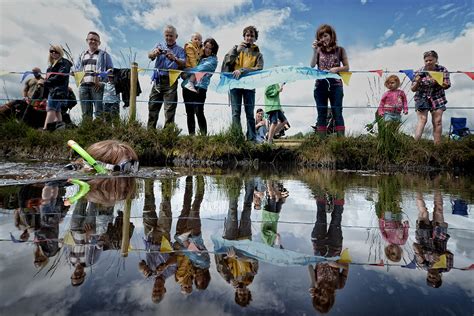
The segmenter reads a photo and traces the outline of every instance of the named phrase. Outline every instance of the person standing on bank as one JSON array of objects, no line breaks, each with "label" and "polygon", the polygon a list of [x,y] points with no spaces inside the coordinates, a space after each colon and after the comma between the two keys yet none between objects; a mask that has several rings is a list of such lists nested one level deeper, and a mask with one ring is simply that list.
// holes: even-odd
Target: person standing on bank
[{"label": "person standing on bank", "polygon": [[[232,72],[234,78],[238,80],[241,76],[253,71],[262,70],[264,65],[263,56],[255,42],[258,38],[258,30],[253,26],[246,26],[243,31],[243,37],[244,41],[239,44],[234,46],[225,56],[222,66],[222,72]],[[247,121],[247,141],[256,142],[256,136],[254,112],[255,102],[255,89],[245,89],[237,88],[230,90],[230,95],[232,111],[232,125],[242,130],[240,119],[241,115],[242,99]]]},{"label": "person standing on bank", "polygon": [[167,25],[164,29],[164,43],[158,43],[153,50],[149,52],[148,57],[155,62],[155,70],[152,79],[154,82],[149,98],[149,102],[148,107],[149,111],[147,128],[156,128],[161,107],[164,101],[165,126],[174,122],[177,105],[177,88],[178,84],[177,79],[171,87],[168,69],[184,69],[186,60],[184,48],[177,45],[176,41],[178,37],[177,31],[175,27],[171,25]]},{"label": "person standing on bank", "polygon": [[[411,90],[416,93],[414,97],[415,103],[415,108],[417,113],[418,121],[415,133],[415,140],[419,140],[421,137],[427,121],[428,111],[431,112],[433,129],[434,144],[439,144],[441,141],[442,127],[442,116],[446,108],[447,101],[444,90],[450,89],[451,84],[448,70],[444,67],[438,64],[438,55],[434,50],[423,53],[424,62],[425,66],[418,70],[414,80],[412,83]],[[428,72],[429,71],[439,72],[443,73],[443,82],[440,86]]]},{"label": "person standing on bank", "polygon": [[88,44],[88,49],[80,54],[75,66],[75,71],[77,72],[84,71],[84,76],[80,84],[79,91],[83,119],[93,119],[93,110],[96,118],[101,117],[103,110],[103,85],[101,85],[100,81],[107,82],[107,76],[102,77],[98,75],[105,72],[109,69],[113,68],[113,65],[111,57],[106,51],[99,49],[101,43],[99,34],[93,31],[90,31],[87,36],[86,41]]},{"label": "person standing on bank", "polygon": [[187,118],[188,133],[191,135],[195,135],[195,116],[197,117],[200,133],[202,135],[207,135],[207,122],[204,113],[204,105],[206,98],[207,89],[211,78],[217,66],[217,54],[219,46],[213,38],[209,38],[204,41],[203,48],[203,55],[200,61],[196,67],[191,69],[195,72],[205,72],[201,79],[193,84],[197,92],[193,92],[185,87],[188,83],[189,78],[187,78],[182,82],[183,94]]},{"label": "person standing on bank", "polygon": [[[313,127],[318,135],[322,138],[325,138],[327,134],[327,125],[328,101],[330,100],[332,116],[335,121],[335,130],[338,136],[344,136],[345,128],[344,121],[342,113],[343,109],[343,85],[341,79],[326,78],[328,79],[319,79],[315,81],[314,96],[318,113],[316,126]],[[347,72],[349,69],[348,57],[344,48],[337,45],[337,38],[336,33],[333,27],[327,24],[320,25],[316,32],[316,38],[313,43],[313,56],[310,65],[312,67],[318,66],[318,69],[332,73]]]},{"label": "person standing on bank", "polygon": [[65,125],[62,121],[62,115],[61,110],[62,106],[66,106],[68,95],[69,76],[72,63],[68,60],[64,58],[64,51],[60,45],[51,45],[49,49],[49,65],[47,72],[46,80],[44,82],[44,87],[49,90],[48,101],[46,108],[47,113],[44,124],[43,130],[53,131],[58,128],[64,128]]}]

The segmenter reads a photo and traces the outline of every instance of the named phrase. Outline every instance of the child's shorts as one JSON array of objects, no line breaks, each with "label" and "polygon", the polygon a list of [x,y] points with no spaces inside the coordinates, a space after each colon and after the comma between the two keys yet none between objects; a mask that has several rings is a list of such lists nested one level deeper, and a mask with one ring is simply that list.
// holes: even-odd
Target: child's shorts
[{"label": "child's shorts", "polygon": [[385,112],[384,115],[384,121],[386,122],[391,121],[400,122],[401,120],[401,114],[399,113],[389,112]]},{"label": "child's shorts", "polygon": [[279,119],[281,123],[282,122],[288,121],[287,120],[285,116],[281,110],[273,110],[275,111],[271,111],[267,112],[267,115],[269,115],[268,122],[269,120],[270,124],[277,124]]},{"label": "child's shorts", "polygon": [[66,102],[63,100],[57,100],[53,99],[50,97],[48,97],[48,102],[46,107],[46,111],[50,111],[61,112],[61,110],[62,106],[66,106]]}]

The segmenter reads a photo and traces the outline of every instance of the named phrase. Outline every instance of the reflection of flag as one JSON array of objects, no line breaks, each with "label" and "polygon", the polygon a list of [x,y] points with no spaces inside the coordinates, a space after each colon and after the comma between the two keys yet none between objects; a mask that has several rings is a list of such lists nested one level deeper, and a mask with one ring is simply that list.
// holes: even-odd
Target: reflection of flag
[{"label": "reflection of flag", "polygon": [[194,242],[191,241],[189,244],[190,245],[186,248],[190,251],[193,252],[198,252],[200,251],[197,247]]},{"label": "reflection of flag", "polygon": [[195,74],[196,82],[200,82],[202,78],[205,74],[205,72],[196,72]]},{"label": "reflection of flag", "polygon": [[416,269],[416,261],[415,256],[412,261],[409,264],[405,265],[400,266],[403,268],[413,269]]},{"label": "reflection of flag", "polygon": [[341,252],[340,259],[336,261],[340,263],[351,263],[352,261],[351,256],[350,256],[348,248],[346,248]]},{"label": "reflection of flag", "polygon": [[384,263],[382,259],[381,259],[379,263],[369,264],[372,266],[382,266],[383,268],[384,264]]},{"label": "reflection of flag", "polygon": [[11,232],[10,231],[10,236],[13,243],[22,243],[26,241],[22,241],[15,238]]},{"label": "reflection of flag", "polygon": [[433,264],[432,268],[435,269],[446,269],[447,267],[447,262],[446,255],[444,254],[440,256],[438,261]]},{"label": "reflection of flag", "polygon": [[173,249],[170,243],[165,236],[162,236],[160,251],[161,249],[161,252],[172,252],[173,250]]}]

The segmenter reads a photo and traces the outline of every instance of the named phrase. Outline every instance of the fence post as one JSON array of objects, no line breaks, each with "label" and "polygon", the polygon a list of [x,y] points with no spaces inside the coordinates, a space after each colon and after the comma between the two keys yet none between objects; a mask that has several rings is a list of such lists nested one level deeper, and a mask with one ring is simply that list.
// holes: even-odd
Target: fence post
[{"label": "fence post", "polygon": [[130,97],[129,104],[130,102],[129,118],[129,122],[132,122],[136,120],[136,98],[137,92],[138,70],[138,64],[134,62],[134,63],[131,64],[130,87]]}]

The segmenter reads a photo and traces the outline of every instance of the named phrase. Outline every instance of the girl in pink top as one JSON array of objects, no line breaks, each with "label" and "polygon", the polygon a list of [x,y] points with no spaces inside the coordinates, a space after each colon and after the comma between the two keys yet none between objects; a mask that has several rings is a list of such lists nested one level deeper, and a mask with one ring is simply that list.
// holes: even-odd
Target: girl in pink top
[{"label": "girl in pink top", "polygon": [[403,91],[399,89],[400,85],[400,79],[395,75],[390,75],[385,81],[385,87],[389,90],[383,94],[377,112],[378,115],[384,118],[384,121],[394,121],[401,122],[401,114],[402,110],[405,115],[408,114],[407,99],[406,95]]}]

